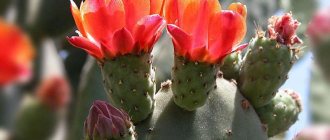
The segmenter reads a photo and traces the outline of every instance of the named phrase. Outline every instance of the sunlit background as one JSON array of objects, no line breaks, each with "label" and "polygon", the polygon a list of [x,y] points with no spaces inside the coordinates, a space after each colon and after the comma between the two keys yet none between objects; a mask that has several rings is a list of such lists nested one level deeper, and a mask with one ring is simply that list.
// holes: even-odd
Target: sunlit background
[{"label": "sunlit background", "polygon": [[[96,99],[108,100],[104,93],[102,83],[101,76],[96,63],[84,51],[71,46],[66,39],[67,36],[75,35],[76,28],[70,10],[70,4],[69,0],[0,0],[0,15],[2,20],[9,24],[13,24],[21,28],[31,40],[34,52],[33,69],[29,80],[16,79],[5,85],[0,88],[0,140],[5,140],[7,133],[12,131],[17,115],[20,111],[24,103],[34,100],[32,95],[42,92],[40,88],[43,82],[55,77],[61,79],[67,80],[71,90],[62,89],[67,83],[61,83],[55,84],[55,86],[68,93],[70,97],[53,97],[64,102],[60,109],[57,114],[59,120],[52,138],[53,140],[75,139],[75,135],[82,135],[83,131],[83,120],[86,118],[91,102]],[[292,11],[293,15],[302,23],[298,33],[305,43],[300,54],[300,59],[294,66],[289,74],[289,78],[281,89],[292,89],[301,94],[303,105],[303,112],[300,114],[299,119],[287,132],[271,139],[284,139],[291,140],[301,130],[316,124],[330,125],[330,86],[325,80],[317,65],[314,63],[313,56],[310,50],[310,42],[305,35],[307,25],[315,11],[319,9],[330,7],[330,0],[221,0],[222,7],[226,7],[234,1],[239,1],[247,5],[248,11],[248,31],[244,42],[248,42],[251,38],[255,36],[256,26],[260,26],[265,30],[267,26],[267,19],[273,15],[280,15],[286,12]],[[170,79],[171,69],[173,62],[173,52],[171,40],[165,33],[157,44],[153,51],[156,68],[158,88],[161,82]],[[86,80],[91,80],[95,81],[91,87],[86,87]],[[86,96],[86,92],[94,92],[94,95]],[[81,0],[75,0],[77,4]],[[4,51],[0,45],[0,51]],[[83,101],[88,104],[82,104]],[[95,91],[91,89],[99,89]]]}]

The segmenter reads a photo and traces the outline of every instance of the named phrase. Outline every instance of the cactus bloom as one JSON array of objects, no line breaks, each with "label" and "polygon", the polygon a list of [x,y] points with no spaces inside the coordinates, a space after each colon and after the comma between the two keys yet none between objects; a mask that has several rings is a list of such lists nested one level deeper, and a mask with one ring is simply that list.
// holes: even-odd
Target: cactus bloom
[{"label": "cactus bloom", "polygon": [[55,110],[60,109],[64,107],[69,103],[70,99],[70,87],[68,82],[64,77],[60,76],[54,76],[46,79],[41,82],[40,87],[39,87],[37,92],[37,96],[41,102],[45,104],[50,107],[50,108]]},{"label": "cactus bloom", "polygon": [[310,37],[315,45],[319,43],[320,41],[324,41],[329,39],[330,35],[330,17],[329,13],[330,11],[330,7],[327,9],[325,9],[320,11],[316,13],[308,26],[307,33],[309,37]]},{"label": "cactus bloom", "polygon": [[128,136],[134,137],[133,134],[130,129],[132,126],[132,124],[129,117],[125,112],[114,107],[103,101],[96,100],[93,104],[91,108],[88,116],[85,122],[85,126],[84,127],[85,131],[86,139],[117,139],[122,138]]},{"label": "cactus bloom", "polygon": [[138,54],[144,52],[150,52],[152,49],[154,44],[159,38],[166,23],[164,19],[160,15],[162,10],[163,0],[87,0],[81,3],[80,10],[72,0],[71,1],[71,10],[79,32],[78,31],[79,36],[75,36],[68,39],[71,44],[79,48],[86,50],[89,54],[101,61],[103,61],[105,57],[110,59],[120,55],[131,54]]},{"label": "cactus bloom", "polygon": [[13,25],[6,23],[0,19],[0,87],[11,83],[17,81],[23,80],[27,80],[31,75],[31,65],[34,54],[34,49],[33,51],[32,45],[29,39],[20,29]]},{"label": "cactus bloom", "polygon": [[236,45],[241,42],[245,35],[246,31],[246,15],[247,13],[246,6],[240,3],[234,3],[229,6],[228,10],[222,10],[218,0],[167,0],[164,5],[165,9],[164,15],[168,23],[167,29],[172,38],[176,55],[185,57],[192,61],[195,61],[211,63],[217,63],[223,59],[228,54],[237,48],[232,49]]},{"label": "cactus bloom", "polygon": [[293,13],[286,13],[285,15],[281,16],[274,16],[269,19],[268,31],[269,37],[276,40],[280,43],[289,46],[291,46],[295,44],[301,44],[302,42],[302,40],[296,35],[296,31],[300,24],[297,20],[293,19],[292,14]]}]

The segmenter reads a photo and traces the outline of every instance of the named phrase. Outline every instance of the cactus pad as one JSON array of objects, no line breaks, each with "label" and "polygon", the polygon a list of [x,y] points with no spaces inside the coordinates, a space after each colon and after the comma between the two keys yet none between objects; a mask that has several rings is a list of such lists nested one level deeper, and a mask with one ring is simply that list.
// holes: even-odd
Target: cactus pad
[{"label": "cactus pad", "polygon": [[112,60],[108,60],[101,66],[102,70],[106,92],[107,92],[113,105],[126,111],[132,119],[133,122],[139,122],[147,118],[149,114],[153,111],[154,105],[155,83],[155,76],[154,69],[152,66],[151,56],[148,54],[144,54],[140,55],[130,55],[120,56]]},{"label": "cactus pad", "polygon": [[174,102],[179,106],[188,111],[192,111],[204,105],[208,96],[212,89],[216,87],[215,80],[216,82],[216,75],[219,69],[214,65],[203,63],[196,62],[192,62],[183,58],[177,57],[175,59],[175,64],[173,68],[172,74],[173,82],[172,88],[174,96]]},{"label": "cactus pad", "polygon": [[287,75],[293,64],[295,59],[294,51],[290,49],[290,47],[277,43],[276,41],[265,37],[257,37],[251,40],[249,45],[249,49],[244,59],[240,73],[239,86],[242,93],[251,103],[255,107],[260,107],[266,105],[275,95],[278,89],[287,79]]},{"label": "cactus pad", "polygon": [[271,101],[270,103],[263,107],[259,108],[256,109],[257,112],[261,120],[264,124],[268,131],[268,136],[271,137],[278,134],[283,132],[289,129],[289,127],[297,121],[299,113],[301,112],[301,105],[298,94],[293,91],[287,90],[282,90],[277,93],[277,94]]},{"label": "cactus pad", "polygon": [[264,140],[268,138],[257,115],[252,106],[251,108],[246,100],[238,91],[234,83],[221,79],[217,79],[217,85],[220,85],[217,89],[212,91],[205,105],[192,112],[186,111],[175,105],[169,84],[164,84],[161,90],[156,95],[156,104],[155,109],[151,117],[136,126],[136,130],[138,135],[138,139],[147,140],[228,140],[239,140],[243,139]]}]

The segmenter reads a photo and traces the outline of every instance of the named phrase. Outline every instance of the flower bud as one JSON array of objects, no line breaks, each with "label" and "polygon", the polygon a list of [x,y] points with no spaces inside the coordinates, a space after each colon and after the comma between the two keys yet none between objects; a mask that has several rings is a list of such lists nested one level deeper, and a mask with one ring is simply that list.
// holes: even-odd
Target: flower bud
[{"label": "flower bud", "polygon": [[86,140],[101,139],[114,139],[114,140],[126,138],[124,139],[135,139],[132,125],[133,126],[127,113],[114,107],[103,101],[98,100],[93,103],[93,104],[89,112],[89,114],[86,120],[84,125]]}]

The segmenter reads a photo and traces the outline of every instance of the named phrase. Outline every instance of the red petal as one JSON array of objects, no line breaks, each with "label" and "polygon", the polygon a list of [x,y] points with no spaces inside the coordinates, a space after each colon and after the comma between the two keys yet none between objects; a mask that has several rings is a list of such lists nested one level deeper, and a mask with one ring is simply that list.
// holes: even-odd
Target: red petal
[{"label": "red petal", "polygon": [[164,16],[168,24],[174,24],[177,20],[179,16],[178,9],[178,0],[166,0],[164,6]]},{"label": "red petal", "polygon": [[213,18],[210,24],[209,33],[209,43],[211,58],[216,61],[220,60],[221,59],[226,55],[231,52],[233,47],[239,43],[243,38],[245,36],[246,30],[246,25],[245,20],[239,13],[231,11],[225,10],[220,13],[217,13]]},{"label": "red petal", "polygon": [[150,9],[150,14],[157,14],[162,15],[162,10],[165,0],[150,0],[150,6],[151,4]]},{"label": "red petal", "polygon": [[[105,4],[100,6],[101,5],[92,7],[98,9],[90,10],[89,8],[89,11],[94,11],[83,14],[84,18],[84,22],[83,22],[85,29],[96,41],[100,42],[106,40],[111,40],[112,37],[115,31],[124,27],[125,23],[125,14],[124,10],[123,3],[118,0],[111,0],[107,6]],[[98,0],[93,0],[96,1]]]},{"label": "red petal", "polygon": [[126,26],[129,31],[132,31],[136,23],[143,17],[150,14],[150,0],[122,0],[124,4],[125,8],[126,22]]},{"label": "red petal", "polygon": [[134,42],[134,40],[131,34],[126,28],[123,28],[121,29],[116,32],[115,33],[113,37],[113,46],[111,47],[116,47],[116,51],[117,49],[121,55],[123,55],[131,52],[133,48]]},{"label": "red petal", "polygon": [[166,26],[168,27],[167,28],[169,33],[172,38],[173,43],[174,47],[175,53],[180,56],[185,56],[190,49],[192,44],[191,36],[189,35],[181,29],[175,25],[174,24],[170,24]]},{"label": "red petal", "polygon": [[190,53],[190,59],[193,61],[204,62],[209,60],[207,60],[208,56],[208,51],[206,47],[206,46],[202,47],[197,47],[192,49]]},{"label": "red petal", "polygon": [[134,33],[135,40],[139,42],[141,47],[143,47],[139,49],[149,52],[154,44],[157,38],[159,38],[159,37],[165,26],[166,22],[161,16],[157,15],[150,15],[141,19],[137,24],[134,29]]},{"label": "red petal", "polygon": [[86,51],[91,55],[97,59],[100,60],[102,60],[104,56],[103,55],[99,47],[94,44],[87,39],[83,37],[70,37],[72,38],[67,38],[70,43],[74,46],[85,50]]}]

